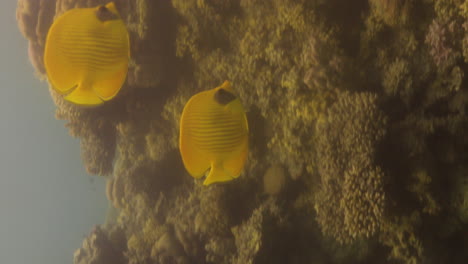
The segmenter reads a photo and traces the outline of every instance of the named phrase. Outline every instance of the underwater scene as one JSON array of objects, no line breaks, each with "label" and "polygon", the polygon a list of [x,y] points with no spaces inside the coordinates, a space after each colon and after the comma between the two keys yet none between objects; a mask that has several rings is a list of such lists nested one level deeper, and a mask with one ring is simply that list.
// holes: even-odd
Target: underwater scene
[{"label": "underwater scene", "polygon": [[16,17],[19,29],[28,42],[28,55],[38,81],[46,81],[55,106],[55,119],[64,121],[71,137],[79,139],[82,163],[88,174],[106,179],[106,198],[111,205],[105,223],[90,227],[80,247],[70,257],[75,263],[108,264],[202,264],[206,263],[259,264],[299,264],[396,263],[411,264],[468,263],[468,77],[468,0],[113,0],[18,0]]}]

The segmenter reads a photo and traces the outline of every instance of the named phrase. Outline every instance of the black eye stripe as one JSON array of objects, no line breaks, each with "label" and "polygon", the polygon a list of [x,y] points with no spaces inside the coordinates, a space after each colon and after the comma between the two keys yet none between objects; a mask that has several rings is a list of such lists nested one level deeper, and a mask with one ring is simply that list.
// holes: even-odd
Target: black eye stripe
[{"label": "black eye stripe", "polygon": [[99,20],[103,22],[105,21],[114,20],[118,19],[118,16],[110,11],[109,9],[104,6],[99,6],[96,12],[96,15]]},{"label": "black eye stripe", "polygon": [[225,105],[230,102],[234,100],[236,98],[235,95],[223,89],[220,89],[215,93],[214,98],[217,102],[223,105]]}]

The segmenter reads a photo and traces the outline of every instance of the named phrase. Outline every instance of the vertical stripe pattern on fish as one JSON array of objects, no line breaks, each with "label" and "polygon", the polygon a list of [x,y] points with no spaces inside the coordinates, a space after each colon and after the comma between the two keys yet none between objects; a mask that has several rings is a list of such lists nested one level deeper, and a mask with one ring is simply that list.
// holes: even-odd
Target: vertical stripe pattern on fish
[{"label": "vertical stripe pattern on fish", "polygon": [[239,100],[234,94],[229,82],[225,81],[221,86],[211,90],[202,92],[193,96],[186,105],[182,114],[180,132],[180,143],[179,147],[185,167],[192,176],[196,178],[203,177],[209,168],[210,172],[204,182],[205,186],[212,183],[228,181],[238,177],[242,171],[248,152],[248,128],[246,116],[243,107]]}]

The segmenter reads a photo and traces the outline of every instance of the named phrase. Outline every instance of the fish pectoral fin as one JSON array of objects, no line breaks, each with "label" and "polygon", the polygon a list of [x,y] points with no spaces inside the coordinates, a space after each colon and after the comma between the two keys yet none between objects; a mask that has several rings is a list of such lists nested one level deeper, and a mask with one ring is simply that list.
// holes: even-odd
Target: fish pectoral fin
[{"label": "fish pectoral fin", "polygon": [[64,97],[66,100],[79,105],[98,105],[103,103],[103,100],[98,96],[90,89],[84,88],[80,85],[69,94]]},{"label": "fish pectoral fin", "polygon": [[213,164],[210,171],[203,184],[205,185],[209,185],[213,183],[220,182],[225,182],[234,179],[224,168],[222,164],[218,163],[219,164]]}]

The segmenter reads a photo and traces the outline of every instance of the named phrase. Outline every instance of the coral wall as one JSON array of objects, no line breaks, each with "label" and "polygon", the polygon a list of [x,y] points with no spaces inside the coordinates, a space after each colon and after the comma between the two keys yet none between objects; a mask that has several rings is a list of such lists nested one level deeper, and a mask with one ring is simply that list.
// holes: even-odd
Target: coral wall
[{"label": "coral wall", "polygon": [[[56,107],[56,118],[66,120],[71,135],[80,139],[83,163],[89,173],[108,177],[107,196],[117,211],[116,219],[94,229],[75,253],[74,263],[425,263],[464,263],[468,257],[468,91],[466,75],[468,68],[468,2],[460,0],[311,0],[197,0],[115,0],[116,4],[129,30],[131,39],[131,64],[126,82],[118,97],[98,108],[83,109],[67,103],[50,88]],[[250,128],[250,153],[243,174],[236,180],[223,184],[206,187],[184,170],[178,151],[179,118],[186,101],[195,93],[218,86],[225,80],[230,80],[246,109]],[[29,55],[40,79],[46,78],[42,60],[46,34],[53,20],[68,9],[103,4],[105,0],[18,0],[17,16],[19,28],[29,41]]]}]

